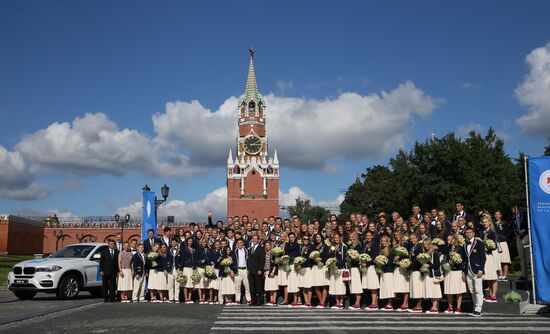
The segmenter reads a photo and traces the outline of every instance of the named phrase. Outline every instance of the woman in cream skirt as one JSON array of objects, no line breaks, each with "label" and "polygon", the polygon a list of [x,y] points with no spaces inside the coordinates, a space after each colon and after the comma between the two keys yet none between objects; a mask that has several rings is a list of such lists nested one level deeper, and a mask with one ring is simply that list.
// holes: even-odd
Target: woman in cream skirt
[{"label": "woman in cream skirt", "polygon": [[388,260],[386,264],[378,268],[381,272],[380,277],[380,291],[379,298],[387,300],[386,305],[380,310],[387,311],[393,311],[392,301],[395,296],[394,289],[394,281],[393,274],[395,266],[393,262],[394,253],[391,247],[390,242],[388,237],[384,235],[380,239],[380,249],[378,255],[385,256]]},{"label": "woman in cream skirt", "polygon": [[133,254],[129,249],[129,243],[124,241],[122,250],[119,254],[118,260],[120,271],[117,284],[117,291],[119,291],[121,299],[121,302],[129,302],[129,298],[131,295],[133,288],[133,281],[132,272],[130,264],[132,259]]},{"label": "woman in cream skirt", "polygon": [[[498,280],[497,270],[500,270],[500,262],[498,256],[497,250],[488,250],[486,247],[486,256],[485,269],[483,279],[483,281],[488,281],[489,292],[489,296],[484,299],[487,302],[496,302],[497,291],[498,285],[497,278]],[[482,219],[483,230],[482,235],[484,240],[486,239],[491,240],[496,243],[496,235],[494,227],[490,217],[485,215]]]},{"label": "woman in cream skirt", "polygon": [[312,286],[319,301],[317,308],[326,308],[326,300],[328,293],[328,288],[330,281],[327,268],[324,265],[329,256],[329,247],[325,243],[325,239],[320,233],[316,233],[314,237],[314,251],[319,251],[319,258],[314,259],[315,263],[312,268],[313,282]]},{"label": "woman in cream skirt", "polygon": [[378,291],[380,287],[379,277],[376,272],[376,268],[373,262],[379,251],[378,243],[374,239],[374,235],[372,231],[368,230],[365,234],[364,253],[370,255],[371,261],[367,266],[367,271],[362,273],[361,282],[362,280],[362,289],[370,290],[371,298],[371,302],[366,308],[367,311],[374,311],[378,310]]},{"label": "woman in cream skirt", "polygon": [[[446,295],[448,303],[448,307],[445,313],[453,313],[460,314],[461,312],[462,294],[466,292],[466,282],[463,280],[462,267],[466,257],[464,252],[464,248],[459,245],[456,235],[450,235],[448,238],[448,244],[449,244],[447,256],[447,262],[449,265],[451,270],[444,275],[444,294]],[[455,309],[453,309],[453,301],[455,295],[457,300]]]},{"label": "woman in cream skirt", "polygon": [[336,258],[336,268],[329,273],[330,277],[329,294],[335,296],[336,304],[330,308],[337,309],[343,309],[344,305],[344,297],[346,293],[346,286],[344,281],[342,277],[342,269],[345,269],[346,265],[347,247],[346,245],[342,243],[342,240],[340,235],[336,233],[333,237],[333,244],[331,247],[331,251],[332,257]]},{"label": "woman in cream skirt", "polygon": [[419,242],[419,238],[417,234],[413,233],[409,237],[409,241],[411,245],[410,250],[411,264],[409,268],[410,275],[409,279],[410,287],[410,299],[416,300],[416,305],[409,311],[415,313],[422,313],[422,303],[424,296],[424,275],[420,272],[421,266],[420,262],[417,260],[417,256],[424,251],[424,247],[423,242]]},{"label": "woman in cream skirt", "polygon": [[440,260],[440,253],[434,250],[434,248],[429,239],[423,239],[424,248],[424,252],[425,252],[431,255],[431,260],[429,263],[428,272],[423,274],[424,278],[424,299],[431,299],[432,307],[425,313],[439,313],[439,300],[442,296],[440,284],[441,283],[435,280],[441,278]]},{"label": "woman in cream skirt", "polygon": [[274,260],[271,252],[272,248],[272,244],[269,240],[264,243],[265,256],[264,269],[265,280],[264,283],[264,289],[270,298],[266,304],[268,306],[275,306],[276,304],[277,293],[279,289],[278,281],[277,276],[277,267],[274,263]]}]

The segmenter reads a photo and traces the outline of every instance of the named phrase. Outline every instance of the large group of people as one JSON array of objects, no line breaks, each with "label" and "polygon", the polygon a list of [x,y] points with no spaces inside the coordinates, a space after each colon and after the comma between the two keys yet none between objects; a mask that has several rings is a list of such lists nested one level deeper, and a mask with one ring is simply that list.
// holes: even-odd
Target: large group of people
[{"label": "large group of people", "polygon": [[[469,292],[472,298],[474,309],[472,315],[481,316],[483,302],[496,302],[498,282],[507,280],[511,259],[509,249],[513,235],[523,239],[527,231],[516,207],[513,211],[513,223],[503,222],[501,212],[480,211],[476,216],[466,213],[462,203],[457,201],[455,214],[448,218],[444,211],[434,209],[423,214],[418,205],[413,205],[410,215],[406,219],[396,212],[388,214],[380,212],[373,222],[364,214],[353,214],[341,223],[334,214],[328,221],[302,222],[298,216],[287,219],[269,217],[262,221],[245,216],[232,218],[214,223],[209,212],[207,225],[192,225],[187,229],[174,230],[165,226],[162,236],[155,236],[155,230],[149,230],[147,239],[140,241],[109,240],[109,248],[101,255],[100,270],[104,277],[104,301],[113,301],[115,297],[115,280],[119,301],[126,302],[223,304],[230,305],[238,304],[343,309],[347,297],[351,310],[390,311],[421,313],[462,313],[462,296]],[[448,308],[440,310],[439,300],[446,297]],[[484,294],[483,281],[489,290]],[[109,262],[107,257],[119,259]],[[423,302],[429,305],[424,311]],[[394,306],[394,299],[401,302]]]}]

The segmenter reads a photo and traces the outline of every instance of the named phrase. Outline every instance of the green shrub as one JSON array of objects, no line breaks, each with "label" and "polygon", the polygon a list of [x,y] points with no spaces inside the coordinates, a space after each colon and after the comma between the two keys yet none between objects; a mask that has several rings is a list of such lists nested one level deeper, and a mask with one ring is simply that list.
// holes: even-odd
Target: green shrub
[{"label": "green shrub", "polygon": [[522,300],[522,298],[520,294],[514,291],[510,291],[504,295],[504,298],[505,302],[510,303],[520,303]]}]

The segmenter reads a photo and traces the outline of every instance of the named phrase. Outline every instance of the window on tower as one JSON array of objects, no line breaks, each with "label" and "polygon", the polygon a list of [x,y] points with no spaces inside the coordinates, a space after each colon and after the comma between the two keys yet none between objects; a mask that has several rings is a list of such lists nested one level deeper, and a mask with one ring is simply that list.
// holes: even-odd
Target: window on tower
[{"label": "window on tower", "polygon": [[255,105],[254,101],[250,101],[249,105],[248,103],[249,113],[253,113],[255,109]]}]

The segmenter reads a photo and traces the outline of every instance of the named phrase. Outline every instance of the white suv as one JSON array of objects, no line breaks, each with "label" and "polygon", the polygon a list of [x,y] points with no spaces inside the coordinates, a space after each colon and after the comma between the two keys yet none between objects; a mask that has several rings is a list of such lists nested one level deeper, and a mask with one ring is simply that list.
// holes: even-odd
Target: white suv
[{"label": "white suv", "polygon": [[67,246],[45,258],[24,261],[16,264],[8,274],[8,287],[19,299],[32,299],[37,292],[56,293],[59,299],[71,299],[76,297],[80,291],[86,290],[96,297],[101,296],[102,278],[99,274],[99,268],[100,252],[108,247],[105,243],[81,243]]}]

